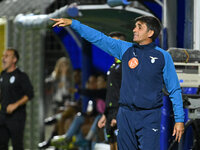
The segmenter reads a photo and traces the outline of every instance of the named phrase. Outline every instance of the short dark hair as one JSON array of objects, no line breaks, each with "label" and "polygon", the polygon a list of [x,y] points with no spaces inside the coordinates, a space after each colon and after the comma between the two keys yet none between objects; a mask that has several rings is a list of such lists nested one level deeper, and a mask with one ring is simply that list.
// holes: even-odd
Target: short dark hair
[{"label": "short dark hair", "polygon": [[108,34],[110,35],[108,36],[112,37],[116,37],[120,38],[123,37],[125,41],[126,39],[126,35],[124,33],[117,31],[115,31]]},{"label": "short dark hair", "polygon": [[20,58],[19,55],[18,51],[16,49],[12,48],[8,48],[5,50],[13,51],[14,55],[15,56],[17,60],[16,63],[18,62]]},{"label": "short dark hair", "polygon": [[135,22],[139,21],[145,23],[147,26],[148,30],[153,30],[154,32],[154,33],[151,38],[153,41],[157,38],[160,33],[161,29],[161,24],[158,18],[151,16],[140,16],[141,17],[137,17],[135,20]]}]

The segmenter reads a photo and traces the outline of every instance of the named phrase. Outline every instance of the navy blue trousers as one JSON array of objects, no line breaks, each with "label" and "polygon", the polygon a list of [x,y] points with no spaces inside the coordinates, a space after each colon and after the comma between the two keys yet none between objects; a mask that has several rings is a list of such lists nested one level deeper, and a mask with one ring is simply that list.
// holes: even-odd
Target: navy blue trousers
[{"label": "navy blue trousers", "polygon": [[118,135],[117,136],[118,150],[160,150],[160,133],[161,113],[161,108],[154,109],[150,110],[137,110],[133,108],[129,109],[131,108],[125,106],[121,106],[118,111],[117,118]]}]

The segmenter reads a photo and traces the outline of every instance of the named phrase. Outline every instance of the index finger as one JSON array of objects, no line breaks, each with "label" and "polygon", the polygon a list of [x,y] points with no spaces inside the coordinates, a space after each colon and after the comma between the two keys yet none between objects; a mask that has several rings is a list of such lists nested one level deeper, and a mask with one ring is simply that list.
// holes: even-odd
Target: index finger
[{"label": "index finger", "polygon": [[58,18],[50,18],[50,20],[57,21],[61,20]]}]

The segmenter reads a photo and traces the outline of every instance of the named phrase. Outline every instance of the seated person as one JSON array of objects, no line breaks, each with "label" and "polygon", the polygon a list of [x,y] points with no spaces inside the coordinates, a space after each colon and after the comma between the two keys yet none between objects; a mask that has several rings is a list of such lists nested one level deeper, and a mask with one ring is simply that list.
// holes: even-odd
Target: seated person
[{"label": "seated person", "polygon": [[[73,121],[69,129],[66,133],[66,134],[60,136],[56,136],[53,138],[51,144],[57,147],[58,147],[64,144],[66,144],[70,142],[72,138],[72,136],[76,135],[76,136],[79,141],[83,139],[83,137],[80,129],[81,129],[82,126],[90,126],[88,129],[91,129],[90,131],[86,137],[86,140],[92,140],[93,137],[97,128],[97,123],[101,115],[98,115],[98,113],[103,113],[105,108],[105,103],[104,101],[106,93],[106,80],[105,76],[101,75],[97,77],[97,89],[78,89],[78,92],[83,95],[87,96],[93,99],[94,99],[94,101],[89,103],[88,107],[88,111],[86,115],[79,112]],[[95,104],[92,108],[94,108],[93,110],[91,109],[90,104],[92,104],[90,103]],[[92,128],[91,127],[91,120],[94,120],[94,122],[92,126]],[[97,105],[97,106],[98,109],[96,111],[95,106]]]}]

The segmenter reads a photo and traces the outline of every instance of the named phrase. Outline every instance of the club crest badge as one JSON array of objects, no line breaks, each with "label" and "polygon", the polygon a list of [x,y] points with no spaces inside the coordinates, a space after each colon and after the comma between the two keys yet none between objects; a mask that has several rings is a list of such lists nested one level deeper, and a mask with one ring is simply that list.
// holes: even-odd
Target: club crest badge
[{"label": "club crest badge", "polygon": [[12,76],[9,81],[10,81],[10,82],[12,85],[15,81],[15,76]]},{"label": "club crest badge", "polygon": [[155,63],[155,60],[159,58],[150,56],[151,60],[151,63]]},{"label": "club crest badge", "polygon": [[137,58],[134,57],[130,59],[128,63],[129,67],[132,69],[136,68],[138,66],[139,62]]}]

